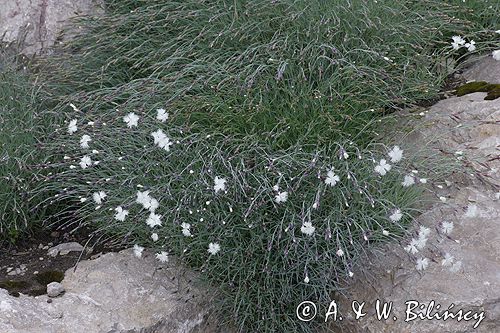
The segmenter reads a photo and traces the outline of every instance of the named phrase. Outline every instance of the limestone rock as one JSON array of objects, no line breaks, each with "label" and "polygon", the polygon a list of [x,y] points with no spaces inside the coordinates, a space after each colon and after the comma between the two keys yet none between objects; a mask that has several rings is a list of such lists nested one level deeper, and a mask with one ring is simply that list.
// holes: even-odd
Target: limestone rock
[{"label": "limestone rock", "polygon": [[79,15],[86,15],[100,13],[99,2],[95,0],[2,0],[0,11],[0,37],[4,36],[4,42],[11,42],[17,40],[25,40],[24,53],[29,54],[37,53],[54,45],[58,40],[64,40],[65,36],[61,35],[64,24],[72,17]]},{"label": "limestone rock", "polygon": [[62,283],[66,292],[48,304],[46,295],[34,297],[22,295],[16,298],[8,295],[7,291],[0,289],[0,332],[4,333],[86,333],[90,332],[103,333],[146,333],[192,333],[196,332],[213,333],[217,331],[211,327],[206,318],[210,312],[211,294],[204,289],[194,284],[196,277],[194,273],[183,268],[172,259],[166,264],[161,264],[154,258],[154,254],[145,251],[142,258],[134,257],[132,249],[114,253],[107,253],[94,260],[81,261],[75,269],[68,270]]},{"label": "limestone rock", "polygon": [[[485,93],[476,93],[459,97],[454,97],[441,101],[429,109],[421,123],[412,122],[417,129],[408,142],[430,142],[430,146],[439,154],[456,157],[462,164],[461,169],[448,179],[449,186],[434,187],[430,179],[433,195],[448,197],[445,203],[435,203],[417,218],[414,234],[416,236],[420,225],[430,228],[431,234],[424,249],[415,254],[407,253],[403,248],[411,239],[407,239],[398,244],[390,244],[370,255],[364,262],[368,263],[364,269],[356,273],[357,280],[351,284],[345,297],[341,297],[339,309],[344,310],[343,332],[358,333],[379,333],[408,332],[431,333],[500,332],[500,232],[500,100],[484,101]],[[413,311],[405,313],[412,300],[424,305],[423,314],[429,307],[432,300],[442,308],[431,311],[431,316],[436,313],[442,313],[451,306],[450,313],[472,311],[477,317],[470,320],[415,319],[405,322],[407,318],[411,320]],[[490,78],[485,77],[486,73],[500,73],[500,62],[493,63],[487,59],[470,69],[468,79],[494,81]],[[388,320],[377,320],[375,308],[377,300],[384,302],[392,302],[393,310]],[[356,320],[350,307],[353,301],[366,302],[367,317]],[[417,270],[417,260],[427,258],[429,265],[425,270]],[[453,230],[447,235],[442,230],[442,222],[453,222]],[[482,312],[484,316],[478,328],[472,329]]]},{"label": "limestone rock", "polygon": [[479,61],[464,72],[463,75],[466,80],[485,81],[491,83],[500,83],[500,65],[498,65],[499,61],[497,61],[489,54]]}]

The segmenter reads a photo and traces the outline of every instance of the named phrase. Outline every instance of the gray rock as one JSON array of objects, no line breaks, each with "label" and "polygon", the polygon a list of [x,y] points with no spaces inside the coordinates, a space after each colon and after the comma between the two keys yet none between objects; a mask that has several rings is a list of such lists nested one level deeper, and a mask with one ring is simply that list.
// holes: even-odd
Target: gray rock
[{"label": "gray rock", "polygon": [[175,259],[171,258],[168,266],[160,265],[152,253],[144,252],[143,258],[136,258],[131,250],[125,250],[118,253],[107,253],[94,260],[81,261],[76,268],[67,270],[62,284],[67,292],[47,304],[47,296],[30,297],[23,295],[12,297],[4,290],[0,289],[0,332],[13,333],[21,332],[40,333],[86,333],[90,332],[103,333],[113,332],[118,333],[212,333],[217,332],[206,319],[210,313],[212,295],[204,289],[191,282],[196,280],[196,275],[177,264]]},{"label": "gray rock", "polygon": [[62,243],[53,247],[47,250],[49,251],[46,253],[50,256],[54,257],[58,255],[65,255],[69,253],[74,251],[76,252],[80,252],[84,250],[83,246],[76,242],[69,242],[67,243]]},{"label": "gray rock", "polygon": [[[368,333],[412,332],[431,333],[500,332],[500,235],[500,161],[499,157],[500,143],[500,100],[484,101],[485,93],[475,93],[443,100],[430,108],[420,123],[413,123],[418,129],[408,138],[408,142],[428,142],[435,151],[459,157],[462,164],[458,172],[447,180],[450,186],[434,187],[432,195],[448,197],[446,203],[435,203],[417,218],[416,224],[428,227],[431,231],[427,245],[416,254],[410,254],[403,250],[410,240],[386,246],[373,253],[362,262],[366,264],[363,270],[356,271],[356,280],[349,287],[349,292],[341,300],[341,309],[345,309],[343,327],[345,332]],[[452,312],[456,313],[460,309],[474,311],[478,316],[483,310],[485,317],[477,329],[472,329],[477,319],[469,321],[445,320],[412,320],[405,323],[407,304],[411,299],[424,304],[426,310],[432,300],[441,305],[441,313],[454,303]],[[500,73],[500,62],[485,60],[469,71],[470,79],[485,80],[483,66],[493,73]],[[386,302],[393,302],[393,312],[388,320],[376,320],[375,307],[377,299]],[[353,300],[364,302],[369,315],[356,321],[349,309]],[[420,258],[428,258],[429,264],[425,270],[416,270],[416,261]],[[440,230],[444,221],[453,222],[454,228],[447,236]],[[452,255],[451,265],[443,261],[446,253]],[[399,319],[393,320],[393,314]],[[455,154],[459,150],[463,154]]]},{"label": "gray rock", "polygon": [[64,25],[69,19],[78,15],[88,15],[100,13],[99,2],[94,0],[2,0],[0,14],[0,36],[4,36],[4,41],[9,42],[17,40],[25,40],[24,53],[29,54],[37,53],[44,49],[51,48],[58,40],[64,40],[66,36],[61,35],[62,30]]},{"label": "gray rock", "polygon": [[47,295],[50,297],[56,297],[64,293],[65,292],[65,288],[64,287],[61,283],[57,282],[52,282],[47,285]]},{"label": "gray rock", "polygon": [[466,80],[473,81],[485,81],[491,83],[500,83],[500,61],[497,61],[489,54],[482,59],[478,61],[464,72],[463,75]]}]

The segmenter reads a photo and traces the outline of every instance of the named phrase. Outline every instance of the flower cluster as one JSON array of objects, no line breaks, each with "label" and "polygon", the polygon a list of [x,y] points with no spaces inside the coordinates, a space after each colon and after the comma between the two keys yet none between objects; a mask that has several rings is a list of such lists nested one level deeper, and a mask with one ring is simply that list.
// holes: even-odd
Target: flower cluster
[{"label": "flower cluster", "polygon": [[470,53],[476,50],[476,45],[475,47],[476,42],[474,40],[470,40],[468,43],[463,37],[459,36],[453,36],[452,39],[451,45],[454,50],[458,50],[463,47],[467,49]]},{"label": "flower cluster", "polygon": [[[105,187],[93,188],[90,193],[97,210],[106,204],[113,213],[114,223],[133,226],[133,230],[140,230],[141,236],[147,231],[149,244],[158,251],[153,256],[162,263],[169,263],[169,255],[184,253],[188,257],[193,244],[204,244],[206,256],[213,262],[221,260],[231,253],[224,250],[225,237],[240,231],[225,224],[235,219],[233,207],[239,207],[247,229],[274,228],[269,234],[269,248],[282,247],[278,240],[286,235],[294,242],[316,242],[320,240],[335,242],[334,259],[343,263],[345,275],[352,277],[352,247],[355,242],[367,243],[381,236],[373,237],[374,233],[386,237],[399,235],[399,223],[405,214],[404,203],[387,205],[387,199],[379,206],[377,196],[383,195],[380,188],[367,188],[365,184],[373,180],[379,183],[401,177],[401,186],[406,189],[418,181],[415,174],[402,172],[403,151],[398,145],[388,149],[385,157],[380,158],[374,167],[370,162],[374,156],[371,151],[360,152],[357,148],[346,149],[349,145],[340,145],[334,158],[318,158],[319,154],[300,165],[292,154],[281,160],[263,154],[261,164],[266,173],[255,175],[245,169],[238,169],[240,164],[232,162],[233,157],[206,155],[209,151],[217,152],[223,150],[207,142],[207,135],[197,137],[174,125],[175,115],[171,117],[165,109],[158,108],[154,117],[143,116],[138,112],[128,112],[117,124],[125,137],[131,134],[122,128],[137,128],[136,136],[141,134],[140,145],[145,162],[125,151],[118,144],[113,163],[106,159],[106,148],[99,154],[106,170],[111,163],[129,164],[138,170],[132,172],[144,185],[135,185],[140,188],[124,197],[119,192]],[[353,211],[366,204],[374,210],[373,220],[385,215],[386,219],[382,229],[371,225],[354,227],[361,228],[361,240],[356,240],[344,230],[334,230],[339,213],[328,208],[340,201],[344,204],[343,213],[348,215],[351,205]],[[80,158],[80,165],[84,170],[94,165],[92,145],[97,144],[104,147],[102,134],[93,132],[81,135],[78,144],[87,154]],[[156,155],[148,155],[158,147],[170,153],[174,142],[166,133],[180,133],[190,139],[183,139],[183,147],[170,154],[168,160],[161,159]],[[267,221],[267,215],[282,214],[289,222],[280,227]],[[181,156],[198,145],[203,148],[203,153],[189,154],[197,160],[186,160]],[[273,209],[263,214],[264,218],[260,226],[252,220],[257,212],[263,209]],[[72,135],[78,131],[78,119],[73,119],[68,126],[67,132]],[[140,258],[147,243],[134,245],[133,254]],[[93,168],[87,171],[87,179],[100,173],[99,168]],[[119,184],[130,184],[131,177],[126,175]],[[306,268],[305,282],[315,278]],[[153,169],[155,173],[150,177],[140,172]],[[116,176],[112,176],[99,184],[105,184]],[[352,193],[357,193],[361,197],[353,200]],[[345,229],[353,227],[348,219]],[[306,190],[301,182],[313,188]],[[110,137],[109,141],[116,142],[116,137]],[[302,206],[299,214],[294,208]],[[423,177],[419,182],[423,184],[427,181]],[[383,214],[374,213],[382,208]],[[160,128],[168,122],[168,128]],[[151,135],[154,142],[148,144]]]},{"label": "flower cluster", "polygon": [[163,131],[160,128],[156,131],[151,133],[154,139],[154,144],[159,145],[157,146],[169,152],[170,150],[170,146],[174,145],[173,144]]}]

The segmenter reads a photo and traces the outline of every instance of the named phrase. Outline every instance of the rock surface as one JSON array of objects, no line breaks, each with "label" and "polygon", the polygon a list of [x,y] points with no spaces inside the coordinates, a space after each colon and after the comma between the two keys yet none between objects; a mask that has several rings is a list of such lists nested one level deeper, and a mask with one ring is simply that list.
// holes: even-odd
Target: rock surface
[{"label": "rock surface", "polygon": [[[430,228],[430,237],[424,249],[415,254],[409,254],[402,248],[408,245],[410,238],[397,245],[390,245],[369,257],[370,264],[352,285],[348,295],[341,302],[340,309],[350,309],[353,300],[366,302],[365,310],[369,310],[367,316],[359,320],[353,320],[352,311],[345,311],[344,332],[369,333],[407,332],[430,333],[500,332],[500,103],[500,99],[489,101],[484,100],[485,93],[475,93],[459,97],[453,97],[439,102],[428,110],[418,131],[409,140],[421,143],[428,142],[439,153],[455,157],[462,164],[451,177],[441,184],[429,181],[431,195],[444,198],[444,202],[436,203],[418,218],[414,237],[420,225]],[[417,319],[405,322],[405,318],[413,318],[412,311],[406,316],[407,302],[411,300],[424,304],[423,314],[428,310],[431,300],[442,307],[431,311],[431,316],[437,312],[442,313],[452,305],[451,312],[456,313],[461,309],[474,312],[478,316],[484,311],[484,318],[477,329],[473,329],[474,324],[479,321],[479,316],[468,321],[428,319],[423,320]],[[483,80],[500,82],[500,62],[492,62],[488,58],[468,71],[468,80]],[[377,298],[383,302],[393,302],[393,311],[388,320],[376,320],[374,311]],[[417,271],[417,259],[428,258],[428,268]],[[453,223],[453,230],[447,235],[441,230],[444,221]],[[447,253],[453,257],[447,261],[443,261]]]},{"label": "rock surface", "polygon": [[17,40],[25,40],[25,45],[22,53],[31,54],[37,53],[54,45],[56,41],[65,39],[61,34],[64,24],[72,17],[79,15],[85,15],[97,13],[100,11],[97,0],[2,0],[0,11],[0,41],[2,36],[5,42],[11,42]]},{"label": "rock surface", "polygon": [[83,261],[78,264],[75,271],[69,268],[62,283],[66,292],[49,303],[47,295],[32,297],[22,295],[16,298],[8,295],[7,291],[0,289],[0,333],[122,333],[165,333],[216,332],[207,322],[206,318],[210,308],[210,298],[208,294],[195,287],[191,281],[194,277],[193,273],[185,270],[176,265],[173,259],[167,264],[160,265],[153,254],[144,252],[143,258],[136,258],[131,250],[125,250],[118,253],[108,253],[96,259]]},{"label": "rock surface", "polygon": [[498,65],[499,61],[495,60],[491,55],[487,55],[480,61],[466,70],[463,74],[464,78],[469,81],[485,81],[491,83],[500,83],[500,65]]}]

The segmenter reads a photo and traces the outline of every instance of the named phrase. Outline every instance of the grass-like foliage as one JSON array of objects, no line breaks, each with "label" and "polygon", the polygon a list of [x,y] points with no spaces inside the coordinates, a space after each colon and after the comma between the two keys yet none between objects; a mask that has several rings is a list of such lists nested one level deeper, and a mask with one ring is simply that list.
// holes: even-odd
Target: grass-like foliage
[{"label": "grass-like foliage", "polygon": [[50,102],[59,104],[47,112],[54,117],[55,131],[45,139],[44,148],[55,170],[39,190],[58,192],[47,200],[74,203],[74,226],[87,225],[136,245],[137,256],[144,245],[156,249],[159,261],[166,261],[171,253],[198,270],[221,293],[221,308],[238,330],[249,332],[313,332],[314,324],[300,322],[295,316],[295,307],[305,299],[327,302],[345,279],[349,279],[360,255],[372,245],[404,234],[425,182],[409,171],[414,167],[411,157],[393,148],[376,143],[379,120],[390,111],[435,96],[444,77],[439,68],[452,35],[466,31],[465,21],[454,18],[460,10],[437,1],[198,1],[108,1],[104,17],[82,19],[77,37],[46,65],[52,75],[48,80]]},{"label": "grass-like foliage", "polygon": [[[412,161],[405,157],[400,162],[395,149],[388,155],[382,147],[359,148],[353,144],[334,144],[330,147],[306,147],[302,145],[276,151],[250,140],[244,141],[221,135],[207,136],[175,124],[179,114],[172,112],[164,123],[157,119],[155,110],[139,113],[136,127],[125,121],[135,117],[112,110],[107,112],[73,112],[77,122],[61,128],[52,148],[66,153],[55,166],[60,170],[53,181],[63,187],[56,198],[78,203],[76,224],[88,223],[107,233],[156,250],[161,261],[167,258],[161,252],[178,255],[184,263],[202,270],[204,278],[221,287],[223,308],[242,329],[271,332],[287,326],[287,330],[306,331],[308,326],[295,319],[294,307],[303,299],[318,299],[326,302],[339,283],[350,277],[357,258],[368,249],[368,245],[404,235],[423,185],[402,186]],[[419,182],[412,175],[411,182]]]},{"label": "grass-like foliage", "polygon": [[0,43],[0,245],[7,241],[12,243],[24,232],[29,230],[34,224],[40,223],[43,212],[32,208],[36,205],[29,193],[37,178],[39,171],[35,167],[42,159],[40,154],[36,147],[37,141],[35,134],[39,123],[38,114],[39,89],[30,82],[30,75],[25,71],[11,51],[5,46]]},{"label": "grass-like foliage", "polygon": [[[460,32],[461,21],[447,16],[454,14],[453,8],[427,1],[411,2],[402,1],[378,2],[356,0],[348,2],[296,1],[110,1],[106,17],[76,24],[85,27],[83,35],[67,45],[66,51],[72,52],[71,58],[65,55],[54,61],[59,67],[54,90],[74,94],[69,99],[84,110],[117,108],[121,110],[148,109],[167,106],[178,111],[194,127],[238,137],[252,135],[258,140],[268,141],[281,149],[299,142],[326,144],[336,138],[352,139],[359,142],[372,140],[367,128],[374,118],[386,111],[435,96],[443,77],[432,69],[442,61],[438,40],[447,41],[451,34]],[[275,131],[274,137],[266,137],[261,134]]]}]

